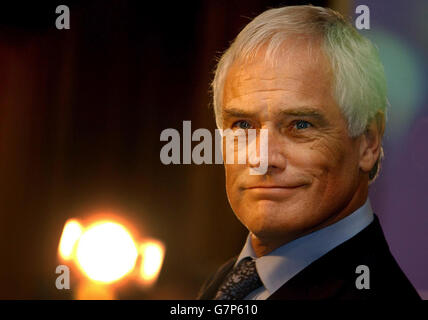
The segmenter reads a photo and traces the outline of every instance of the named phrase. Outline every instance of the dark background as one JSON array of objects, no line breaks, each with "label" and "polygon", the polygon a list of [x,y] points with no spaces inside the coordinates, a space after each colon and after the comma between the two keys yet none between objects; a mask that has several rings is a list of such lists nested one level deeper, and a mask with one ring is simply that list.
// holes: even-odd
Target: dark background
[{"label": "dark background", "polygon": [[[215,129],[209,86],[217,58],[250,19],[268,8],[287,4],[302,4],[306,1],[174,1],[166,2],[126,1],[40,1],[0,6],[0,231],[1,237],[0,298],[13,299],[64,299],[73,297],[73,291],[60,291],[55,288],[58,243],[65,221],[70,217],[84,218],[93,211],[111,210],[125,218],[144,234],[160,238],[166,243],[166,259],[157,285],[148,293],[129,287],[119,297],[138,299],[193,299],[203,281],[225,260],[239,252],[247,233],[234,216],[228,204],[224,188],[224,173],[221,165],[163,165],[159,158],[160,149],[166,143],[159,140],[161,130],[175,128],[181,132],[183,120],[192,120],[192,130],[199,128]],[[425,251],[427,238],[419,236],[413,243],[416,254],[401,260],[406,272],[419,290],[426,290],[428,283],[425,272],[427,264]],[[71,30],[55,29],[55,7],[61,4],[69,5],[71,15]],[[345,1],[310,1],[315,5],[330,6],[350,16],[355,4]],[[404,233],[389,233],[392,239],[402,239],[414,231],[410,228]],[[382,206],[382,187],[377,187],[375,200]],[[414,225],[427,222],[421,211]]]}]

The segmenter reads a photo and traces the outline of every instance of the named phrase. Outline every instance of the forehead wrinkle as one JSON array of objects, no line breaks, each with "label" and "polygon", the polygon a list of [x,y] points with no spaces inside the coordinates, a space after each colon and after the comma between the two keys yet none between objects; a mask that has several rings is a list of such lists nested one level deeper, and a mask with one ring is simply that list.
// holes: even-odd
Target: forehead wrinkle
[{"label": "forehead wrinkle", "polygon": [[[240,93],[243,91],[247,91],[246,95],[254,92],[260,92],[267,91],[265,92],[278,91],[292,91],[290,92],[304,91],[305,85],[307,85],[307,81],[291,76],[285,76],[279,73],[271,78],[262,78],[259,74],[263,72],[255,72],[254,75],[248,74],[245,79],[241,77],[231,74],[232,80],[228,81],[225,92],[229,93],[229,95],[234,96],[245,95]],[[263,83],[266,83],[267,87],[263,88]]]},{"label": "forehead wrinkle", "polygon": [[[271,77],[264,76],[264,71],[268,71],[265,69],[250,72],[246,71],[242,74],[234,74],[233,72],[229,74],[229,78],[226,85],[224,98],[232,99],[248,95],[254,93],[269,92],[280,91],[289,92],[300,95],[310,95],[309,89],[310,90],[311,85],[304,77],[303,79],[292,76],[284,75],[283,73],[277,72]],[[267,88],[264,88],[265,84]]]},{"label": "forehead wrinkle", "polygon": [[[234,84],[242,82],[245,83],[253,81],[276,81],[285,82],[289,80],[303,82],[301,79],[288,75],[283,72],[278,71],[278,68],[274,68],[268,65],[259,62],[248,66],[246,68],[242,68],[238,71],[231,69],[228,75],[228,80]],[[312,72],[312,70],[307,70],[309,66],[305,65],[300,72],[305,73]]]},{"label": "forehead wrinkle", "polygon": [[[311,105],[311,101],[313,97],[310,93],[305,91],[300,88],[269,88],[265,89],[244,90],[247,92],[241,92],[233,94],[229,94],[225,102],[223,109],[234,107],[235,104],[239,105],[240,103],[244,103],[248,96],[259,93],[267,93],[266,97],[261,95],[257,97],[258,104],[265,106],[266,104],[271,105],[267,101],[273,100],[277,104],[285,106],[290,105],[290,106],[297,105]],[[281,92],[288,95],[280,96],[278,100],[273,96],[268,93]],[[291,96],[287,94],[291,92]],[[252,105],[255,105],[253,101]],[[306,100],[306,103],[303,101]]]},{"label": "forehead wrinkle", "polygon": [[267,89],[262,89],[248,90],[248,92],[245,92],[231,98],[231,100],[237,99],[238,98],[247,96],[255,93],[266,92],[270,92],[285,91],[289,91],[289,90],[282,88],[269,88]]}]

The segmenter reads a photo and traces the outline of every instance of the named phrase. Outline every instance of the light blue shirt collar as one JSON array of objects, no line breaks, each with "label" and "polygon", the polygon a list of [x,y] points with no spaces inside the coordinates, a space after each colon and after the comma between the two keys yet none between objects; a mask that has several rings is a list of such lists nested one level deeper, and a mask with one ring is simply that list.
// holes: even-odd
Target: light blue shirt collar
[{"label": "light blue shirt collar", "polygon": [[346,217],[333,224],[287,243],[264,256],[258,258],[257,259],[251,243],[251,234],[248,235],[246,242],[237,260],[236,264],[246,257],[251,257],[256,259],[256,267],[261,280],[264,286],[254,291],[247,296],[246,299],[265,299],[273,293],[294,276],[320,257],[347,240],[351,238],[370,224],[373,220],[373,213],[369,199],[367,199],[364,205],[354,212]]}]

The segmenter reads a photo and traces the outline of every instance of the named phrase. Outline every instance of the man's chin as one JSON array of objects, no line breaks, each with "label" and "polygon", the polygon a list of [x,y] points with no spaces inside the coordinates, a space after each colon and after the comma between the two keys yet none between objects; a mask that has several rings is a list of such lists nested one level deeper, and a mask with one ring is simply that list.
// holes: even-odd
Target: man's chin
[{"label": "man's chin", "polygon": [[295,223],[299,220],[294,218],[292,213],[284,212],[279,212],[276,210],[263,210],[262,212],[255,210],[247,221],[247,226],[250,231],[261,236],[271,236],[282,233],[286,234],[295,230],[300,226]]},{"label": "man's chin", "polygon": [[303,233],[306,229],[310,228],[307,214],[309,210],[302,210],[292,205],[286,206],[282,203],[270,200],[260,200],[248,207],[248,210],[246,215],[240,219],[250,232],[254,233],[256,236],[270,238],[275,237],[284,237],[288,238],[288,236]]},{"label": "man's chin", "polygon": [[298,202],[296,201],[289,201],[288,199],[284,199],[280,201],[273,199],[259,199],[257,200],[249,201],[249,207],[248,205],[249,212],[256,212],[258,216],[266,218],[264,219],[269,219],[269,217],[275,217],[279,218],[283,217],[287,217],[291,215],[295,215],[295,213],[299,207]]}]

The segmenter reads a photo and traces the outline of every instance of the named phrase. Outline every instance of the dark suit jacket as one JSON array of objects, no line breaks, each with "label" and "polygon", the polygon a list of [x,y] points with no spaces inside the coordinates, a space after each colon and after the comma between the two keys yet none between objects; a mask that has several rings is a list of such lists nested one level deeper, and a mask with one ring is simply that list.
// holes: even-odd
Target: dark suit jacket
[{"label": "dark suit jacket", "polygon": [[[325,299],[414,299],[420,300],[419,295],[400,268],[391,253],[376,215],[374,221],[357,234],[312,263],[288,281],[267,299],[292,299],[297,300],[306,299],[310,300]],[[223,265],[203,286],[197,299],[212,299],[225,277],[231,270],[236,261],[236,256]],[[358,265],[366,265],[369,269],[370,289],[356,289],[356,278],[361,275],[355,271]]]}]

